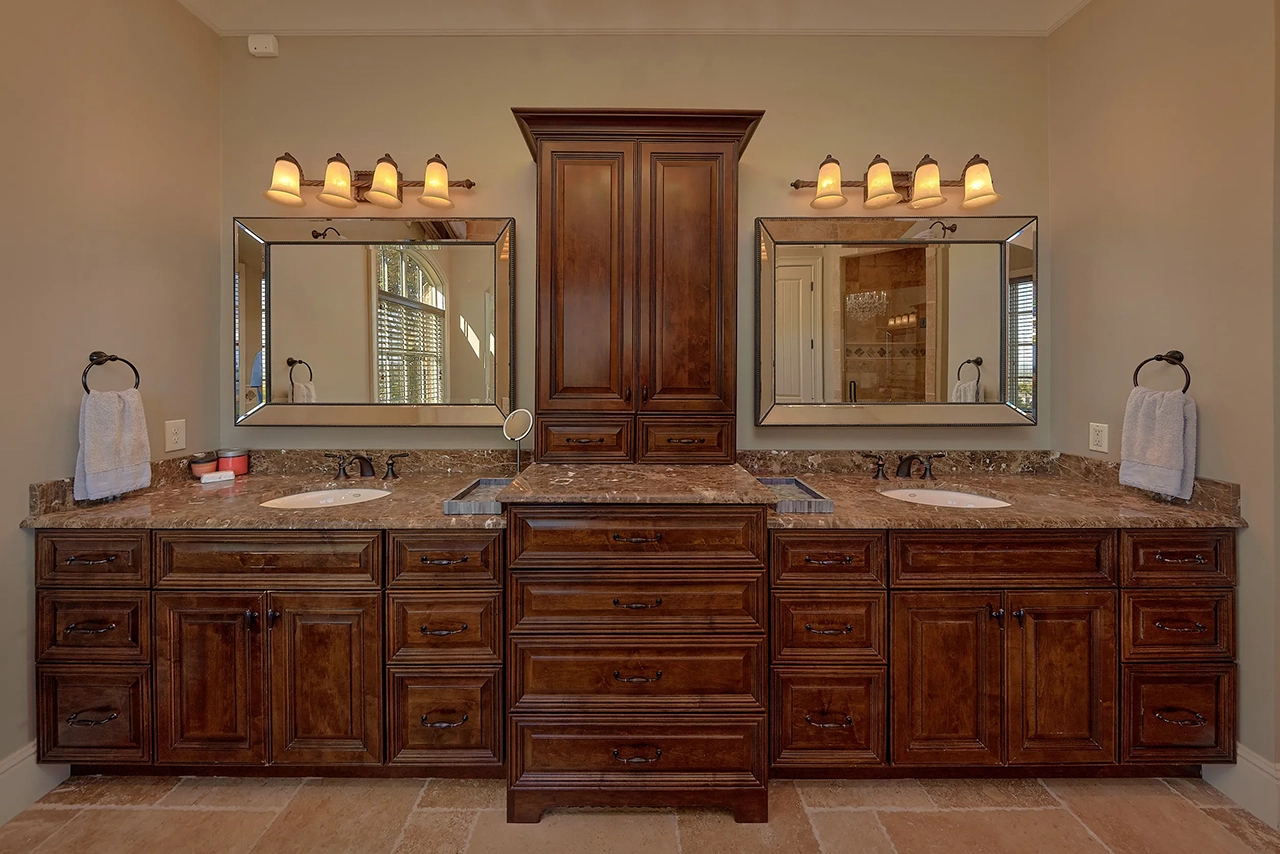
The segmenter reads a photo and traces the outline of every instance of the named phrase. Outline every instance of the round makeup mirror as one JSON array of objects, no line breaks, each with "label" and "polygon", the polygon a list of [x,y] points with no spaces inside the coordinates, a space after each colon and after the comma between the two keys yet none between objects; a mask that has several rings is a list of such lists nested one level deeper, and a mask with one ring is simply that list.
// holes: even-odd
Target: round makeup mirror
[{"label": "round makeup mirror", "polygon": [[506,438],[517,443],[517,461],[516,474],[519,475],[522,470],[522,440],[531,432],[533,425],[533,417],[531,411],[524,409],[516,409],[509,414],[504,421],[503,432]]}]

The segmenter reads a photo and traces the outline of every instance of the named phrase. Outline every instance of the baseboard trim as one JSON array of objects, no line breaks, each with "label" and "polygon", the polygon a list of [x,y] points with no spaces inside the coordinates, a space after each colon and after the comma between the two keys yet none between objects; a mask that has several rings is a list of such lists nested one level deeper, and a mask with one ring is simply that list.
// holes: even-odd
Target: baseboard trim
[{"label": "baseboard trim", "polygon": [[40,764],[36,761],[36,741],[31,742],[0,761],[0,824],[8,821],[61,783],[70,775],[70,765]]},{"label": "baseboard trim", "polygon": [[1280,828],[1280,765],[1271,762],[1256,752],[1237,743],[1237,762],[1233,765],[1205,765],[1202,774],[1206,781],[1251,813],[1274,828]]}]

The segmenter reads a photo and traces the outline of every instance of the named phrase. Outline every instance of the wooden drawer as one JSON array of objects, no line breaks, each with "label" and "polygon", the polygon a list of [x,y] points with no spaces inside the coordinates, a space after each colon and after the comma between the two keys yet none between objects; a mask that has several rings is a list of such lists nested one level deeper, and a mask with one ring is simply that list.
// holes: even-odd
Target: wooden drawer
[{"label": "wooden drawer", "polygon": [[675,631],[697,629],[725,632],[762,632],[766,587],[763,569],[719,570],[616,570],[604,572],[589,570],[524,570],[511,572],[510,599],[510,624],[513,632],[553,631],[560,632],[622,631],[631,633]]},{"label": "wooden drawer", "polygon": [[1233,586],[1236,580],[1235,531],[1230,529],[1189,529],[1177,530],[1160,529],[1141,531],[1120,531],[1120,549],[1122,569],[1121,585],[1146,587],[1159,586],[1181,587],[1190,586]]},{"label": "wooden drawer", "polygon": [[501,592],[458,592],[406,593],[387,593],[387,612],[389,616],[387,635],[387,662],[399,664],[500,663],[501,611]]},{"label": "wooden drawer", "polygon": [[856,593],[778,592],[773,595],[773,654],[775,663],[887,664],[887,592]]},{"label": "wooden drawer", "polygon": [[771,580],[776,588],[818,586],[827,589],[842,587],[885,587],[887,535],[882,531],[776,531],[772,532]]},{"label": "wooden drawer", "polygon": [[585,415],[536,419],[535,454],[540,463],[628,463],[632,461],[633,430],[634,418],[630,416],[608,416]]},{"label": "wooden drawer", "polygon": [[930,588],[962,586],[1004,586],[1012,584],[1034,588],[1114,585],[1116,581],[1116,540],[1114,532],[1098,530],[1064,531],[1027,530],[1023,531],[951,530],[918,532],[889,532],[891,586],[908,588]]},{"label": "wooden drawer", "polygon": [[36,583],[38,587],[121,588],[147,588],[150,583],[149,531],[94,531],[38,530],[36,534]]},{"label": "wooden drawer", "polygon": [[510,642],[511,707],[514,711],[537,710],[574,711],[593,710],[636,711],[720,710],[764,712],[765,642],[764,638],[726,639],[710,636],[703,638],[633,640],[606,638],[513,637]]},{"label": "wooden drawer", "polygon": [[151,758],[151,719],[150,668],[146,666],[57,665],[40,665],[37,670],[38,759],[44,762],[107,763],[149,763]]},{"label": "wooden drawer", "polygon": [[772,703],[771,762],[778,768],[827,768],[868,765],[884,765],[887,761],[887,669],[883,667],[825,667],[774,667],[771,672]]},{"label": "wooden drawer", "polygon": [[500,667],[456,668],[413,668],[391,667],[387,672],[389,764],[487,766],[500,767],[502,763],[501,739]]},{"label": "wooden drawer", "polygon": [[652,464],[730,464],[735,462],[734,418],[639,416],[637,422],[636,462]]},{"label": "wooden drawer", "polygon": [[765,508],[757,506],[669,506],[618,507],[544,505],[511,507],[508,539],[511,568],[539,567],[556,568],[589,567],[678,568],[721,567],[763,567],[765,554]]},{"label": "wooden drawer", "polygon": [[1234,665],[1177,665],[1124,665],[1124,711],[1122,761],[1128,763],[1198,764],[1235,761],[1236,690]]},{"label": "wooden drawer", "polygon": [[41,590],[37,595],[36,658],[41,663],[81,661],[120,663],[149,663],[151,653],[151,617],[149,593],[143,592]]},{"label": "wooden drawer", "polygon": [[512,716],[510,731],[512,789],[543,785],[640,788],[670,785],[762,786],[765,779],[764,756],[764,716],[701,717],[676,721],[664,716],[642,716],[624,719],[563,718]]},{"label": "wooden drawer", "polygon": [[301,532],[297,531],[167,531],[156,534],[157,587],[254,590],[265,589],[367,589],[380,587],[382,560],[382,532],[362,531]]},{"label": "wooden drawer", "polygon": [[1143,590],[1122,592],[1122,654],[1125,661],[1181,659],[1233,659],[1235,654],[1235,593],[1230,590]]},{"label": "wooden drawer", "polygon": [[389,532],[389,588],[427,588],[440,586],[497,588],[501,586],[502,558],[502,532],[460,530],[444,532]]}]

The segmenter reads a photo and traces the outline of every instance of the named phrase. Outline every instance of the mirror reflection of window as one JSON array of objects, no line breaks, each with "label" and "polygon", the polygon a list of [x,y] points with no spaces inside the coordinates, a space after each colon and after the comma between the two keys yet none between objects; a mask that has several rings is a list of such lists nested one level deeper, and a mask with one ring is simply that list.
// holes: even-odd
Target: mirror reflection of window
[{"label": "mirror reflection of window", "polygon": [[446,283],[437,269],[418,247],[384,246],[371,247],[377,303],[376,310],[375,362],[376,363],[378,403],[421,404],[445,402],[444,375],[445,353]]}]

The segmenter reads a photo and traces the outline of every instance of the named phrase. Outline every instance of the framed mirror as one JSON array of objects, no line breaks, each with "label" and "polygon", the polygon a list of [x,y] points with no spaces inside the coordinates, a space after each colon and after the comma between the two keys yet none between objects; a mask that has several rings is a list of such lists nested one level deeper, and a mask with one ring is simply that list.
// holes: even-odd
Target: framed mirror
[{"label": "framed mirror", "polygon": [[854,426],[1032,425],[1036,423],[1037,377],[1037,219],[1025,217],[762,218],[756,220],[757,343],[756,352],[757,425]]},{"label": "framed mirror", "polygon": [[236,425],[379,426],[501,426],[514,398],[514,330],[515,224],[513,219],[375,219],[240,218],[234,220],[235,361]]}]

